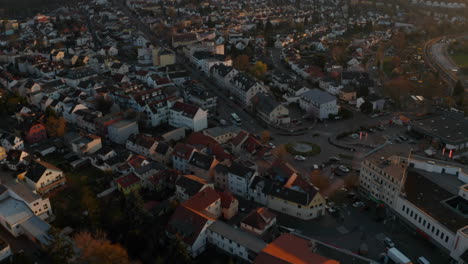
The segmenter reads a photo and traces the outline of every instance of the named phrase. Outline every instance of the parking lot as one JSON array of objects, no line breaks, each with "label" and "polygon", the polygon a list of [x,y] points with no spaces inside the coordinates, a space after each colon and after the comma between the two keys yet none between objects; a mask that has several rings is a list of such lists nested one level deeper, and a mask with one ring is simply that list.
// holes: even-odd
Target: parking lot
[{"label": "parking lot", "polygon": [[[359,249],[365,244],[368,250],[366,256],[375,260],[379,260],[381,256],[386,250],[387,246],[384,242],[385,238],[389,238],[394,242],[395,246],[413,261],[422,256],[426,257],[431,263],[447,263],[448,259],[448,255],[439,249],[408,226],[400,221],[390,211],[382,215],[384,219],[380,221],[376,221],[376,208],[374,203],[358,195],[358,199],[364,203],[362,206],[354,207],[351,199],[346,198],[343,203],[335,206],[339,212],[331,214],[327,211],[323,217],[309,221],[305,221],[283,214],[279,214],[278,219],[278,224],[284,226],[292,228],[303,235],[316,239],[337,247],[351,250],[352,252],[359,253]],[[369,205],[368,209],[364,208]]]}]

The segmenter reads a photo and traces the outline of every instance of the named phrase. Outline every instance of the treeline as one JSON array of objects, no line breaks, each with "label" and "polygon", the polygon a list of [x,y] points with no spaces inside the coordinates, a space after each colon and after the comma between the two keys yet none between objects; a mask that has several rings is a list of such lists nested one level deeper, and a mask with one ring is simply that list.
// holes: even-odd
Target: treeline
[{"label": "treeline", "polygon": [[10,19],[30,17],[38,13],[43,12],[46,10],[60,7],[65,5],[69,3],[76,3],[76,1],[68,0],[2,0],[0,6],[0,17]]}]

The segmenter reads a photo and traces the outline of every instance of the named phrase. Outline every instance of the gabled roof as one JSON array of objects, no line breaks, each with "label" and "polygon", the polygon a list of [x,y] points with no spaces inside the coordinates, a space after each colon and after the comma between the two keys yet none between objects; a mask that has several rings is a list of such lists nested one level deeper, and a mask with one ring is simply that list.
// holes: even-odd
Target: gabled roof
[{"label": "gabled roof", "polygon": [[236,199],[232,193],[227,191],[222,191],[224,192],[218,191],[218,193],[221,199],[221,207],[226,209],[230,207],[233,201],[237,200]]},{"label": "gabled roof", "polygon": [[194,148],[185,144],[181,143],[178,143],[174,148],[173,154],[171,155],[176,156],[185,160],[189,160],[193,151],[194,151]]},{"label": "gabled roof", "polygon": [[186,244],[190,246],[196,241],[203,229],[210,219],[203,215],[199,213],[184,206],[179,206],[171,217],[166,228],[169,233],[180,236],[184,242]]},{"label": "gabled roof", "polygon": [[177,180],[176,185],[181,187],[181,188],[185,189],[185,191],[190,197],[194,195],[200,191],[204,185],[209,184],[206,180],[201,178],[194,175],[184,175],[179,179]]},{"label": "gabled roof", "polygon": [[122,188],[126,188],[133,185],[138,183],[141,181],[134,173],[130,173],[130,174],[122,176],[117,179],[116,180],[117,184],[121,186]]},{"label": "gabled roof", "polygon": [[288,233],[285,233],[264,248],[255,259],[254,264],[281,264],[285,263],[304,264],[339,264],[339,262],[322,256],[312,252],[311,245],[311,241],[299,237]]},{"label": "gabled roof", "polygon": [[171,109],[172,110],[178,112],[182,112],[182,115],[189,118],[193,118],[197,113],[199,109],[197,106],[180,102],[176,102]]},{"label": "gabled roof", "polygon": [[260,230],[264,230],[266,226],[267,226],[276,218],[276,214],[264,207],[261,207],[253,211],[243,219],[241,223],[245,224],[252,227]]},{"label": "gabled roof", "polygon": [[182,204],[184,206],[191,209],[201,213],[209,206],[217,201],[221,199],[221,197],[213,188],[209,187],[208,187],[199,192],[189,199]]},{"label": "gabled roof", "polygon": [[324,104],[336,100],[336,97],[333,96],[326,92],[322,91],[318,89],[314,89],[310,90],[301,94],[301,98],[310,101],[315,102],[318,104]]},{"label": "gabled roof", "polygon": [[26,177],[32,181],[37,183],[47,169],[61,172],[63,171],[49,163],[43,161],[37,160],[31,163],[25,175],[25,177]]},{"label": "gabled roof", "polygon": [[213,156],[207,155],[199,152],[195,152],[192,156],[189,162],[189,164],[193,165],[204,170],[208,170],[212,167],[211,166],[215,160]]}]

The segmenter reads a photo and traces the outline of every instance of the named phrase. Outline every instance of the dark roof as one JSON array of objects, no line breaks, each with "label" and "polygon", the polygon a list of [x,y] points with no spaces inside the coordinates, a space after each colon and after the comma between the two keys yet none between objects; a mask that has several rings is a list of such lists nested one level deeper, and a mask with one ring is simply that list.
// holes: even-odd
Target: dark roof
[{"label": "dark roof", "polygon": [[62,171],[51,164],[48,163],[43,161],[35,160],[37,161],[32,162],[28,168],[28,169],[25,175],[27,178],[34,182],[37,182],[43,175],[46,170],[49,169],[57,171]]},{"label": "dark roof", "polygon": [[122,188],[126,188],[130,186],[139,182],[140,182],[140,178],[138,178],[135,174],[131,173],[127,175],[125,175],[121,177],[116,180],[117,184],[119,184]]},{"label": "dark roof", "polygon": [[454,195],[427,178],[414,169],[410,169],[407,174],[405,186],[406,199],[430,216],[435,219],[441,224],[455,233],[461,228],[467,225],[467,220],[460,214],[451,209],[444,201],[454,197]]},{"label": "dark roof", "polygon": [[308,192],[306,192],[295,187],[289,188],[285,187],[278,183],[272,181],[272,180],[257,176],[259,177],[255,177],[250,187],[251,189],[260,188],[263,193],[280,199],[307,206],[310,202],[315,196],[318,191],[314,188],[310,188]]},{"label": "dark roof", "polygon": [[271,115],[270,114],[274,109],[280,105],[280,103],[276,101],[274,97],[271,95],[264,93],[257,93],[253,99],[252,98],[252,103],[256,106],[256,110],[261,112],[267,115]]},{"label": "dark roof", "polygon": [[193,118],[195,116],[199,109],[198,107],[193,105],[179,102],[176,102],[171,109],[171,110],[179,112],[182,112],[183,115],[189,118]]},{"label": "dark roof", "polygon": [[206,180],[203,179],[193,175],[184,175],[179,179],[177,180],[176,185],[181,187],[186,190],[185,191],[190,197],[194,195],[200,191],[205,184],[207,184]]},{"label": "dark roof", "polygon": [[218,200],[220,200],[221,196],[212,188],[211,187],[207,187],[193,196],[182,204],[184,206],[198,212],[202,212],[209,206],[214,203]]},{"label": "dark roof", "polygon": [[253,211],[243,219],[241,223],[245,224],[252,227],[260,230],[264,230],[266,226],[270,224],[276,217],[276,214],[264,207],[263,207],[253,210]]},{"label": "dark roof", "polygon": [[189,164],[205,170],[209,170],[214,160],[214,158],[215,157],[204,154],[203,154],[199,152],[195,152],[189,162]]},{"label": "dark roof", "polygon": [[170,149],[170,145],[168,143],[164,142],[159,142],[155,150],[156,153],[163,155],[165,155],[168,151]]},{"label": "dark roof", "polygon": [[209,219],[205,216],[190,209],[183,206],[179,206],[171,217],[167,226],[166,225],[166,229],[170,234],[177,235],[181,236],[185,244],[192,245],[196,240],[206,224]]},{"label": "dark roof", "polygon": [[243,177],[249,179],[252,177],[255,172],[255,170],[244,166],[236,162],[233,162],[231,166],[228,169],[229,173],[233,174],[237,176]]}]

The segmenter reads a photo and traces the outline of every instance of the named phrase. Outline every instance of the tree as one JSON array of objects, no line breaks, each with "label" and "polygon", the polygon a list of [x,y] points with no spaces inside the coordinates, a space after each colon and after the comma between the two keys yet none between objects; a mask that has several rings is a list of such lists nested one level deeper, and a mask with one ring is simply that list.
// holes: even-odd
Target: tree
[{"label": "tree", "polygon": [[393,45],[395,48],[400,50],[406,47],[406,36],[404,32],[399,32],[394,35],[393,34],[392,41],[391,39]]},{"label": "tree", "polygon": [[129,264],[130,262],[127,252],[120,244],[114,244],[109,241],[103,233],[92,234],[88,232],[78,232],[74,237],[75,246],[80,250],[80,254],[78,257],[79,260],[90,263],[103,264]]},{"label": "tree", "polygon": [[51,263],[56,264],[68,263],[70,259],[74,258],[74,253],[72,241],[66,236],[61,234],[59,230],[53,227],[50,232],[50,237],[49,244],[46,248],[46,252]]},{"label": "tree", "polygon": [[360,109],[360,111],[366,114],[371,113],[373,109],[373,105],[369,101],[365,101],[365,102],[361,104]]},{"label": "tree", "polygon": [[56,118],[58,117],[50,116],[47,120],[46,124],[45,124],[47,132],[50,137],[61,137],[65,134],[66,128],[66,122],[64,118],[65,117]]},{"label": "tree", "polygon": [[252,70],[251,70],[253,75],[258,78],[263,77],[263,76],[267,71],[267,65],[261,61],[257,61],[252,68]]},{"label": "tree", "polygon": [[270,141],[271,137],[271,135],[269,131],[267,130],[266,130],[262,132],[261,141],[264,144],[268,143]]},{"label": "tree", "polygon": [[243,71],[247,70],[250,64],[249,61],[249,57],[246,55],[239,55],[241,56],[238,56],[234,59],[233,64],[234,68],[238,69],[239,70]]},{"label": "tree", "polygon": [[457,104],[461,106],[464,104],[465,90],[463,86],[463,85],[459,79],[454,87],[453,92],[453,97],[454,97]]},{"label": "tree", "polygon": [[101,210],[100,209],[99,202],[96,198],[95,196],[89,188],[90,187],[84,187],[82,191],[81,204],[82,208],[86,210],[88,213],[89,218],[91,222],[92,226],[98,226],[100,218],[100,214]]}]

